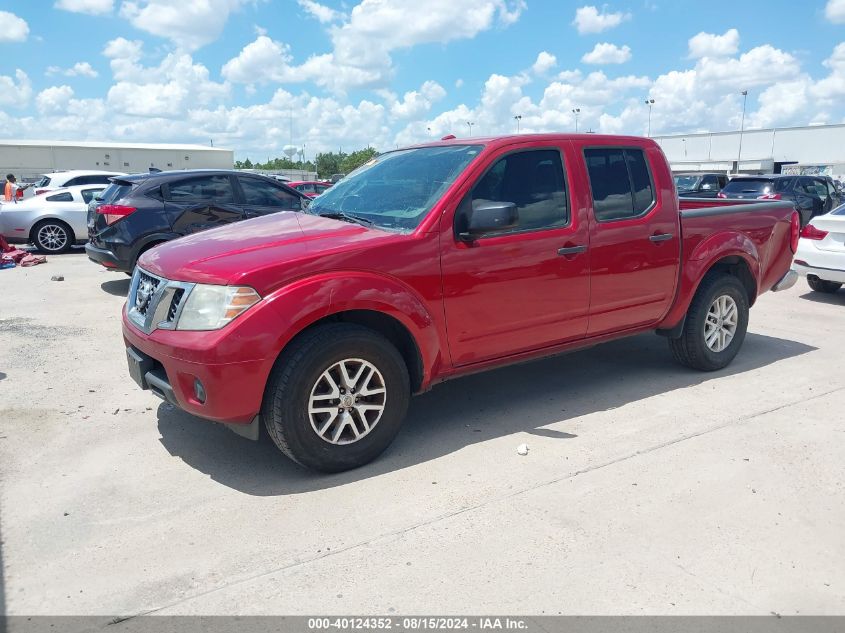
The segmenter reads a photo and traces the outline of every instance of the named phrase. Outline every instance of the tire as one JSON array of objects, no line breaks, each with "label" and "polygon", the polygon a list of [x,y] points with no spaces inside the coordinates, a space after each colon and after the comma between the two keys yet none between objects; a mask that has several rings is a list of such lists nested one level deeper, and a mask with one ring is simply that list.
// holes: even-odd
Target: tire
[{"label": "tire", "polygon": [[58,254],[67,252],[76,241],[75,235],[69,225],[60,220],[49,219],[51,220],[44,220],[36,224],[32,231],[31,236],[32,241],[39,251],[49,254]]},{"label": "tire", "polygon": [[[338,472],[358,467],[370,462],[383,452],[395,438],[406,414],[410,396],[410,382],[407,367],[397,349],[377,332],[355,324],[335,323],[315,327],[299,336],[282,352],[271,373],[265,392],[261,415],[270,437],[283,453],[303,466],[323,472]],[[350,402],[353,392],[344,387],[341,365],[353,376],[363,367],[363,373],[356,386],[361,394],[360,405]],[[342,412],[342,404],[353,404]],[[362,416],[367,419],[369,430],[362,420]],[[377,370],[370,375],[369,367]],[[381,387],[384,394],[377,393]]]},{"label": "tire", "polygon": [[807,277],[808,284],[812,291],[830,294],[837,292],[841,288],[843,284],[835,282],[827,281],[821,279],[813,275]]},{"label": "tire", "polygon": [[[682,334],[679,338],[669,340],[671,350],[676,360],[685,366],[702,371],[713,371],[724,368],[734,359],[742,345],[746,334],[749,316],[749,306],[746,290],[738,278],[729,275],[706,276],[696,293],[688,310]],[[730,330],[730,319],[724,319],[724,328],[720,327],[722,320],[715,321],[720,310],[716,300],[722,301],[720,305],[735,308],[735,323],[732,335],[729,341],[719,337],[719,331]],[[715,329],[716,340],[712,345],[708,345],[708,333],[713,334]],[[711,310],[716,310],[715,314],[711,316]]]}]

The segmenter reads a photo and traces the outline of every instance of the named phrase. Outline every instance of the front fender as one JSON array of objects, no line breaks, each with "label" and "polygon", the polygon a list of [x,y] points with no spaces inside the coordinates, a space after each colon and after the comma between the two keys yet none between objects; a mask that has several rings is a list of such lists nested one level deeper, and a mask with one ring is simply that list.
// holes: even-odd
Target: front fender
[{"label": "front fender", "polygon": [[425,388],[444,363],[445,335],[440,329],[427,302],[414,290],[397,279],[384,275],[360,271],[335,271],[297,280],[284,286],[265,298],[273,307],[280,320],[276,348],[278,354],[298,334],[309,326],[326,317],[352,310],[367,310],[387,315],[400,322],[413,337],[421,356],[423,373],[422,387]]},{"label": "front fender", "polygon": [[709,270],[721,260],[731,257],[738,257],[747,264],[759,293],[761,271],[757,248],[749,237],[737,231],[724,231],[713,235],[698,244],[683,263],[680,286],[673,307],[661,323],[658,329],[670,329],[682,321],[701,282]]}]

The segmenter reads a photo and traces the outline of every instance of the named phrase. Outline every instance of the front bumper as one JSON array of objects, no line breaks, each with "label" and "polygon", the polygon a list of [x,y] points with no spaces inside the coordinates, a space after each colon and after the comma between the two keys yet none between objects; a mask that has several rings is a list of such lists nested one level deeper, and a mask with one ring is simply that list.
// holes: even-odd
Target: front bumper
[{"label": "front bumper", "polygon": [[[156,330],[147,336],[128,320],[124,309],[123,320],[123,333],[130,373],[141,388],[151,390],[154,394],[173,405],[191,414],[214,421],[243,427],[253,423],[260,411],[267,377],[275,359],[275,353],[268,359],[220,362],[221,331],[199,332]],[[238,324],[232,323],[233,329],[226,333],[237,338],[249,334],[234,332]],[[176,348],[169,342],[179,338],[184,339],[184,348]],[[202,386],[204,401],[198,396],[196,387],[197,380]],[[246,327],[252,326],[244,320]]]},{"label": "front bumper", "polygon": [[132,272],[132,267],[130,263],[122,260],[112,251],[107,249],[96,247],[89,242],[85,244],[85,250],[89,260],[102,265],[109,269],[124,272]]}]

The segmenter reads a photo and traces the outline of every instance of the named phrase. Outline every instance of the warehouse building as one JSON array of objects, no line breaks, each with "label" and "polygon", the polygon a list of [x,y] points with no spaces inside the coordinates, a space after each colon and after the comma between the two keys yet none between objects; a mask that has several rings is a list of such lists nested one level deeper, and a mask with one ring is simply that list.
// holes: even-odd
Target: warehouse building
[{"label": "warehouse building", "polygon": [[20,182],[32,182],[42,174],[57,171],[84,169],[132,173],[147,172],[151,167],[163,170],[205,168],[232,169],[234,159],[232,150],[199,145],[155,144],[110,142],[44,141],[0,140],[0,174],[14,173]]},{"label": "warehouse building", "polygon": [[741,131],[695,133],[653,137],[661,146],[675,172],[716,172],[758,174],[765,173],[775,173],[815,175],[829,175],[836,179],[845,180],[845,124],[747,130]]}]

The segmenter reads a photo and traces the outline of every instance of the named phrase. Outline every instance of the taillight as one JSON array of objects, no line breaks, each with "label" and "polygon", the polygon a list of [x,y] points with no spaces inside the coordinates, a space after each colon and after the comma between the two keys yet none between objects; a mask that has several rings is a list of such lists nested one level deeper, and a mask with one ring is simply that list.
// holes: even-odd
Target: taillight
[{"label": "taillight", "polygon": [[757,199],[768,200],[781,200],[783,196],[779,193],[775,193],[773,194],[766,194],[758,197]]},{"label": "taillight", "polygon": [[720,192],[718,193],[717,194],[717,198],[726,199],[727,197],[727,195],[721,192]]},{"label": "taillight", "polygon": [[813,240],[822,240],[828,235],[828,231],[823,231],[810,224],[806,225],[800,233],[800,237],[803,238]]},{"label": "taillight", "polygon": [[105,204],[97,207],[97,213],[103,215],[107,225],[111,225],[123,218],[135,212],[137,208],[123,205]]},{"label": "taillight", "polygon": [[790,248],[793,253],[797,252],[799,237],[801,232],[800,225],[800,214],[794,210],[791,216],[790,237]]}]

